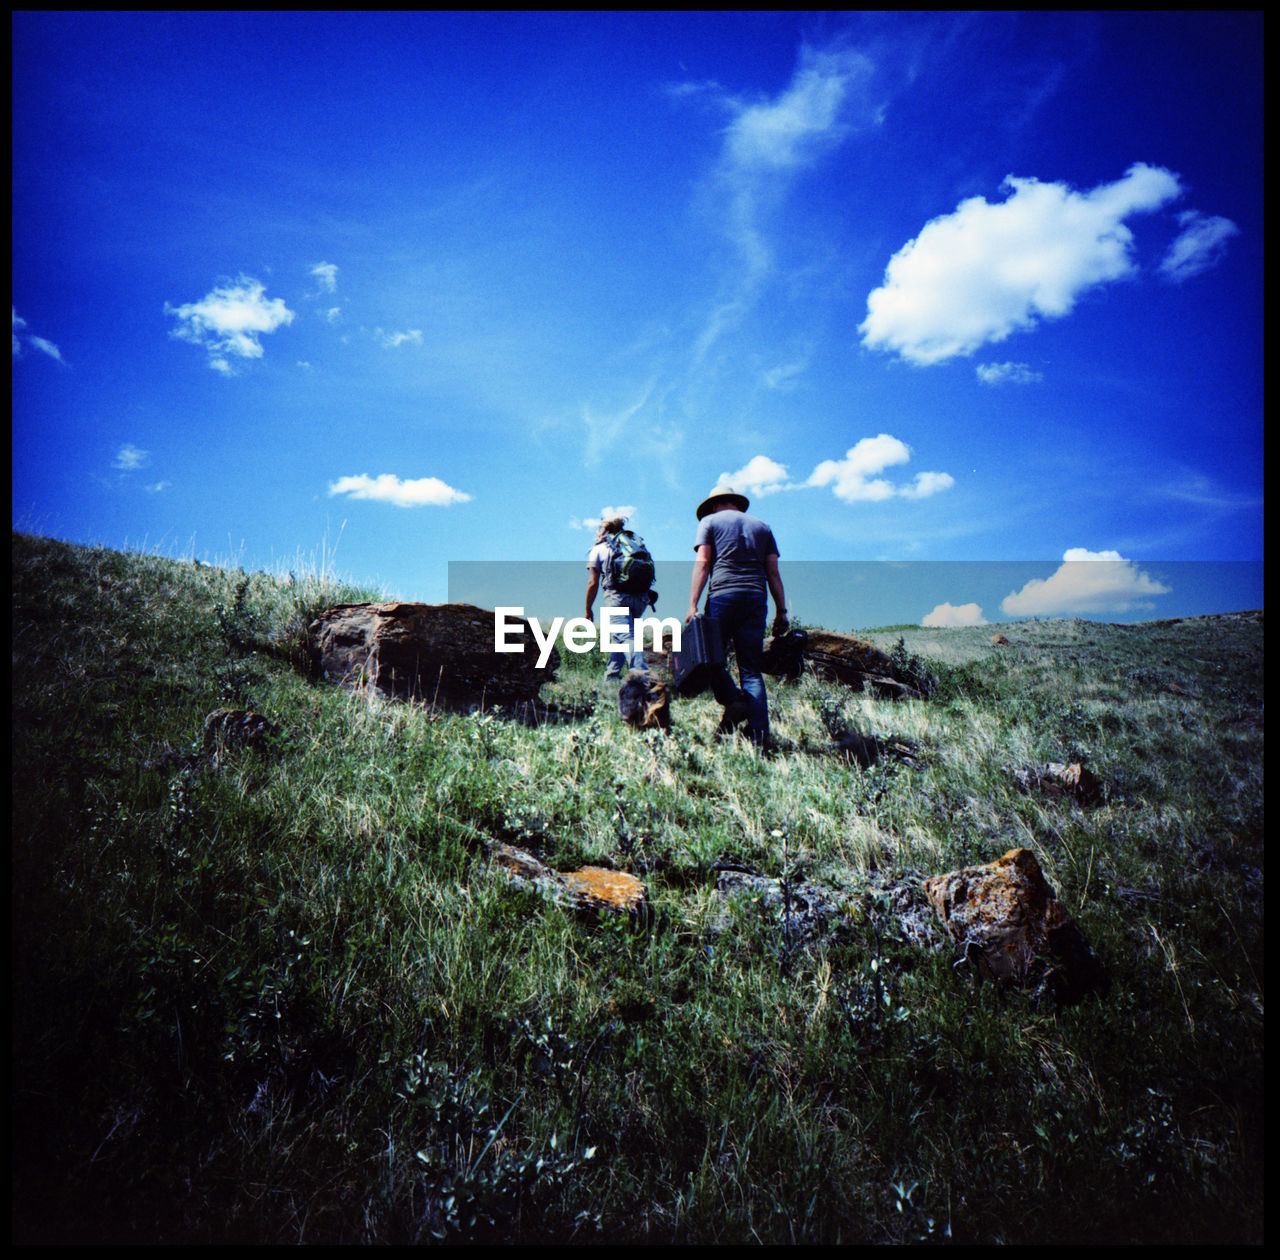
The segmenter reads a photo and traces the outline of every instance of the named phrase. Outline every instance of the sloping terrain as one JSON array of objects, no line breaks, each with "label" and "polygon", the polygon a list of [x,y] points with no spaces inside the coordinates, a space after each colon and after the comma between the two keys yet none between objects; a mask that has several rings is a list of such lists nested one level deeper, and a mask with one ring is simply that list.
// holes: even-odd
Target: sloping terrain
[{"label": "sloping terrain", "polygon": [[[672,730],[639,733],[619,721],[597,656],[566,653],[540,715],[449,711],[321,686],[307,675],[306,629],[326,606],[376,597],[313,574],[268,576],[15,535],[12,542],[13,1185],[16,1241],[329,1242],[1261,1242],[1264,826],[1262,613],[1123,626],[1057,620],[967,631],[894,631],[866,636],[930,680],[929,699],[892,702],[813,678],[770,684],[775,754],[713,737],[719,711],[708,696],[672,705]],[[923,879],[1027,848],[1108,972],[1109,989],[1060,1007],[1030,987],[980,982],[919,911]],[[589,913],[507,876],[491,856],[505,846],[556,872],[614,870],[644,883],[644,914]],[[1096,799],[1045,789],[1047,764],[1082,764],[1098,784]]]}]

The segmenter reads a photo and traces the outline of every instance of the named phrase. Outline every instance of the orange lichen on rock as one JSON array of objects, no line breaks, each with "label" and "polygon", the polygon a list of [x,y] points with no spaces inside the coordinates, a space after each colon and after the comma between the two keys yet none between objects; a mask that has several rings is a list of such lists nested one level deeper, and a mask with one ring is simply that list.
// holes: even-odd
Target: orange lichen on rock
[{"label": "orange lichen on rock", "polygon": [[1048,969],[1044,976],[1061,995],[1073,995],[1102,983],[1102,972],[1079,930],[1047,882],[1033,852],[1020,847],[983,866],[966,868],[924,880],[925,893],[953,940],[964,949],[964,957],[976,965],[980,975],[992,979],[1026,981]]},{"label": "orange lichen on rock", "polygon": [[647,903],[647,889],[640,879],[627,873],[589,865],[573,872],[560,873],[547,866],[531,854],[500,841],[492,841],[488,847],[494,866],[513,882],[581,910],[637,911]]},{"label": "orange lichen on rock", "polygon": [[561,879],[572,896],[591,902],[598,902],[611,909],[633,910],[643,905],[647,896],[645,886],[640,879],[627,873],[591,866],[586,866],[577,871],[562,874]]}]

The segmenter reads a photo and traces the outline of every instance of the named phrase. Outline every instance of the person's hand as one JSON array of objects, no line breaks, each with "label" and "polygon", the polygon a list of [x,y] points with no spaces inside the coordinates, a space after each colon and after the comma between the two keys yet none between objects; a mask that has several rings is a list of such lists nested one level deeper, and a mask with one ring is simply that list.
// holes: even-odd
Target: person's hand
[{"label": "person's hand", "polygon": [[779,611],[775,617],[771,627],[771,635],[776,638],[785,635],[789,629],[789,621],[785,611]]},{"label": "person's hand", "polygon": [[691,604],[686,614],[685,620],[686,624],[699,614],[698,612],[696,604]]}]

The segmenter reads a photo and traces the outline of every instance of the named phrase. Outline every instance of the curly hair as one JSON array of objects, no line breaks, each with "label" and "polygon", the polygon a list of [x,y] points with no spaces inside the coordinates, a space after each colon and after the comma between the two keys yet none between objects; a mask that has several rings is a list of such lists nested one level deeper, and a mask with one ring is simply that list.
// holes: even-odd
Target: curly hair
[{"label": "curly hair", "polygon": [[626,517],[614,517],[601,522],[598,529],[596,539],[597,543],[604,541],[606,537],[615,535],[622,531],[625,525]]}]

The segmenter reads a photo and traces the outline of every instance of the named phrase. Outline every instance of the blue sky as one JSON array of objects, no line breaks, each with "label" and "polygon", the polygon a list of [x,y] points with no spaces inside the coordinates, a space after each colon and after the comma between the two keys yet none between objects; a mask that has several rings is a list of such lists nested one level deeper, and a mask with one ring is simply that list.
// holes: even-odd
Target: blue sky
[{"label": "blue sky", "polygon": [[[695,506],[724,474],[748,493],[788,561],[1023,562],[1005,598],[988,589],[923,590],[890,619],[948,624],[1076,613],[1118,620],[1262,605],[1262,35],[1260,14],[1152,13],[21,13],[13,15],[13,523],[34,533],[279,570],[332,555],[341,574],[406,599],[446,599],[449,561],[581,560],[604,510],[624,508],[660,560],[691,560]],[[1237,581],[1243,561],[1255,562],[1256,598]]]}]

